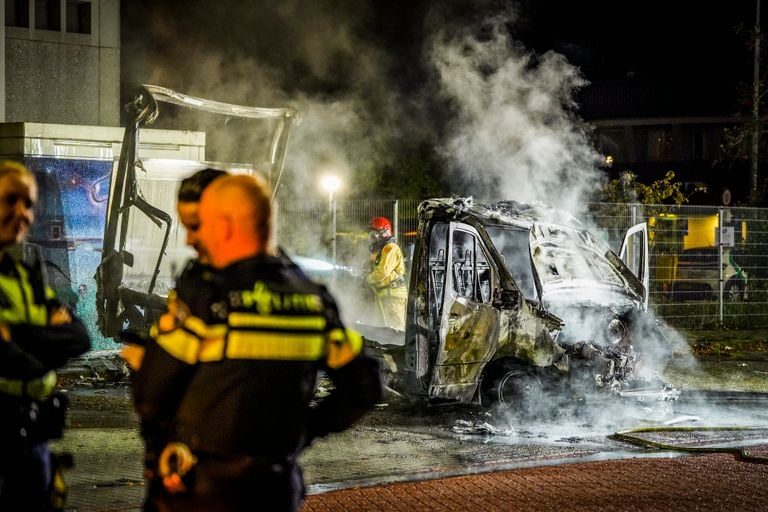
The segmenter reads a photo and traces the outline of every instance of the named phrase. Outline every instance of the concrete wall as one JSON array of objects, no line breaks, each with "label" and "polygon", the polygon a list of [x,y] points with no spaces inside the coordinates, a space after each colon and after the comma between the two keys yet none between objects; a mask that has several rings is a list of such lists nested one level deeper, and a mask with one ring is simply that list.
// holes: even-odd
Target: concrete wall
[{"label": "concrete wall", "polygon": [[5,87],[3,120],[7,122],[27,122],[75,124],[109,126],[119,126],[120,109],[119,100],[120,46],[119,19],[119,0],[92,0],[91,5],[91,34],[35,29],[33,9],[29,27],[4,27],[4,83]]}]

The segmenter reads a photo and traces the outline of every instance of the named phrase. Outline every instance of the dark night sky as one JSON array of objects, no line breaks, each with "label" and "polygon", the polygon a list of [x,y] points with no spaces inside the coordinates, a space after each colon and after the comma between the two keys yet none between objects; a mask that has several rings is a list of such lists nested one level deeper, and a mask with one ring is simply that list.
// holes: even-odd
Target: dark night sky
[{"label": "dark night sky", "polygon": [[[592,0],[441,0],[298,0],[210,1],[135,0],[123,2],[122,92],[125,99],[139,83],[153,83],[211,99],[262,106],[290,104],[298,107],[305,120],[291,149],[293,176],[323,160],[345,159],[333,164],[363,173],[366,167],[391,165],[394,154],[413,141],[424,140],[475,161],[455,164],[459,168],[474,167],[482,154],[514,164],[531,137],[540,137],[543,129],[539,115],[514,102],[534,90],[567,104],[568,91],[600,91],[606,82],[643,85],[646,112],[600,111],[585,95],[575,97],[585,119],[617,116],[727,115],[735,113],[752,80],[751,32],[755,22],[755,0],[716,3],[688,0]],[[439,39],[465,60],[457,66],[468,86],[480,87],[445,92],[449,84],[435,65],[435,43]],[[565,74],[547,77],[541,72],[556,69],[546,55],[550,50],[563,55],[588,83],[580,88]],[[499,25],[505,29],[509,51],[485,55],[462,43],[468,32],[479,46],[497,41]],[[516,126],[488,127],[482,121],[508,122],[521,114]],[[489,145],[472,151],[447,146],[471,142]],[[509,140],[480,140],[477,133],[505,134]],[[475,98],[491,91],[503,93],[510,89],[509,98]],[[511,71],[515,62],[524,64],[517,78],[500,75]],[[572,166],[573,162],[548,162],[549,167]],[[506,118],[493,117],[508,106],[511,110]],[[552,111],[550,119],[564,120],[568,117]],[[556,134],[575,134],[561,125]],[[578,165],[588,166],[589,155],[583,155]],[[474,123],[473,133],[460,133]],[[548,87],[548,78],[562,89]]]},{"label": "dark night sky", "polygon": [[[509,5],[515,6],[519,18],[510,28],[510,33],[526,47],[538,52],[554,50],[565,55],[570,62],[580,67],[588,80],[621,79],[631,72],[637,77],[679,76],[750,75],[752,67],[752,56],[748,40],[755,21],[755,2],[747,0],[719,3],[686,0],[594,1],[555,0],[465,1],[392,0],[385,2],[324,1],[320,0],[286,2],[299,6],[293,14],[281,9],[279,1],[234,2],[224,1],[214,3],[192,0],[183,3],[169,0],[135,0],[123,2],[123,37],[128,83],[149,69],[130,62],[140,55],[161,61],[175,40],[185,45],[187,38],[233,56],[238,50],[253,53],[273,65],[281,65],[296,86],[310,89],[344,87],[344,75],[311,79],[301,55],[306,49],[301,42],[313,28],[313,19],[326,10],[330,24],[337,23],[351,27],[353,36],[377,46],[392,59],[394,70],[402,77],[418,77],[427,15],[438,5],[445,11],[444,20],[476,19]],[[176,61],[180,73],[195,72],[183,63]],[[265,25],[260,23],[274,12],[280,15]],[[307,12],[301,5],[317,6]],[[340,72],[346,64],[338,62]],[[328,48],[329,55],[338,48]]]},{"label": "dark night sky", "polygon": [[583,66],[586,73],[596,79],[623,77],[629,70],[641,75],[669,76],[712,73],[719,69],[725,72],[743,71],[745,65],[751,66],[751,54],[747,45],[748,35],[755,22],[755,3],[748,1],[723,3],[685,1],[623,1],[561,2],[550,0],[530,0],[533,7],[530,25],[526,28],[533,44],[542,48],[551,47],[570,56],[572,61]]}]

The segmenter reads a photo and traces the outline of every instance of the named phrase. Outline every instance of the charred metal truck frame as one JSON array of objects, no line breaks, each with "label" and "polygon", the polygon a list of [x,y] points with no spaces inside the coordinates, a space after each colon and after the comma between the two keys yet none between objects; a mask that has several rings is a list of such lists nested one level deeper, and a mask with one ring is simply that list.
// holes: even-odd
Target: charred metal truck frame
[{"label": "charred metal truck frame", "polygon": [[[181,178],[168,179],[163,195],[150,202],[141,191],[140,181],[151,179],[150,164],[140,156],[140,130],[156,121],[160,113],[159,104],[173,105],[214,116],[219,122],[217,129],[223,132],[238,120],[261,119],[272,121],[268,160],[268,172],[273,181],[273,191],[277,190],[282,171],[290,130],[299,120],[298,112],[292,108],[263,108],[224,103],[187,95],[167,88],[151,85],[142,85],[131,102],[126,107],[128,116],[118,164],[112,175],[101,263],[96,272],[97,290],[96,305],[99,329],[105,337],[116,337],[127,332],[144,332],[165,308],[165,290],[173,285],[176,275],[190,255],[182,240],[175,241],[180,247],[169,247],[169,239],[172,225],[176,224],[175,195]],[[172,160],[164,165],[188,173],[206,167],[215,167],[236,172],[250,172],[258,167],[252,162],[239,163]],[[153,232],[140,257],[130,250],[132,244],[137,247],[147,230]],[[197,129],[193,115],[186,117],[185,133]],[[144,223],[141,230],[136,228],[138,220]]]},{"label": "charred metal truck frame", "polygon": [[620,259],[570,215],[539,205],[524,205],[507,200],[490,206],[474,204],[470,198],[431,199],[419,205],[419,222],[411,273],[405,334],[360,326],[368,342],[396,364],[394,385],[410,395],[432,400],[501,405],[510,408],[531,408],[544,392],[575,399],[596,392],[664,400],[676,398],[678,392],[641,370],[642,348],[664,343],[664,336],[647,310],[648,251],[645,224],[636,225],[626,233]]}]

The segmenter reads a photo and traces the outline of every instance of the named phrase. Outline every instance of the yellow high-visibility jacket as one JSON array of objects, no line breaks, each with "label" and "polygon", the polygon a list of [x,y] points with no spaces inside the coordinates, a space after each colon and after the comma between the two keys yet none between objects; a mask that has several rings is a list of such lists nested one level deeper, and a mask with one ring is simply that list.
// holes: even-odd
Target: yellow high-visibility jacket
[{"label": "yellow high-visibility jacket", "polygon": [[406,286],[405,279],[405,263],[402,251],[395,241],[391,241],[384,244],[380,249],[373,257],[371,270],[366,279],[368,284],[377,292],[391,288],[403,288]]},{"label": "yellow high-visibility jacket", "polygon": [[49,306],[54,305],[54,292],[32,277],[32,270],[6,253],[0,259],[0,321],[8,330],[11,339],[0,341],[0,394],[12,397],[24,397],[36,400],[45,399],[52,393],[56,382],[55,369],[64,365],[68,358],[82,354],[90,348],[90,341],[87,331],[81,322],[74,317],[71,323],[60,325],[48,325]]}]

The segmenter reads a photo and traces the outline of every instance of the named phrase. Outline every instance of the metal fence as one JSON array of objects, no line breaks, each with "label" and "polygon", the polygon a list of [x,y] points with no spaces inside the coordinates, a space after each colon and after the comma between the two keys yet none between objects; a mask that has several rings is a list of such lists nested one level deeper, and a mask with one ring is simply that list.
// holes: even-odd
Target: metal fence
[{"label": "metal fence", "polygon": [[[580,219],[618,254],[625,230],[643,221],[648,224],[650,255],[649,307],[661,318],[675,327],[698,328],[721,326],[739,328],[768,326],[768,209],[723,207],[592,203]],[[280,201],[276,206],[276,235],[280,245],[293,254],[317,258],[351,269],[360,269],[368,260],[367,224],[372,217],[383,216],[391,220],[406,257],[410,257],[416,233],[418,200],[338,200],[330,201],[297,199]]]},{"label": "metal fence", "polygon": [[715,326],[742,328],[768,326],[767,278],[768,274],[768,209],[739,207],[683,206],[599,203],[589,205],[590,215],[581,220],[592,222],[598,232],[604,232],[613,250],[619,250],[624,231],[635,223],[646,222],[649,230],[650,268],[649,304],[658,316],[675,326],[697,328]]},{"label": "metal fence", "polygon": [[359,269],[369,260],[367,229],[369,221],[373,218],[379,216],[385,217],[391,221],[399,242],[407,257],[412,246],[417,226],[417,208],[420,200],[281,200],[276,206],[276,236],[280,245],[290,253],[325,260],[346,268]]}]

